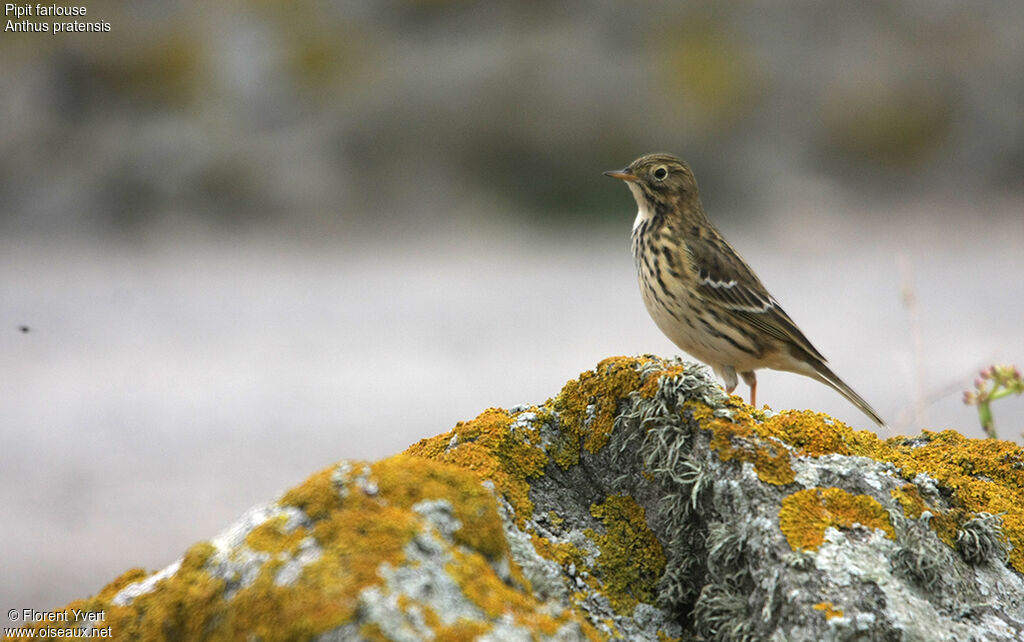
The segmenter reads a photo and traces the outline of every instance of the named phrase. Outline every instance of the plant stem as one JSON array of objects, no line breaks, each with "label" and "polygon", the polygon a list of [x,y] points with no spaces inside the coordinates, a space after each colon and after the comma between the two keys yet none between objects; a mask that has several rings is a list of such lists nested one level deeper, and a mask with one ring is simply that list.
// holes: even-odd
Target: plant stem
[{"label": "plant stem", "polygon": [[988,400],[979,400],[977,405],[980,422],[988,437],[988,438],[995,439],[997,438],[994,425],[994,422]]}]

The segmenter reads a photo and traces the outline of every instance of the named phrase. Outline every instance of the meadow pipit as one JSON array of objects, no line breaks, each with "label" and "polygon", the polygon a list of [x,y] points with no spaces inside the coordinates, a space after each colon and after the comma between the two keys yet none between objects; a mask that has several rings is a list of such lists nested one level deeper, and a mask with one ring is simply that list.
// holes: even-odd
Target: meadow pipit
[{"label": "meadow pipit", "polygon": [[642,156],[623,170],[604,172],[609,176],[626,181],[639,208],[632,230],[632,249],[643,299],[651,317],[666,336],[687,353],[711,366],[724,381],[728,394],[736,390],[738,373],[750,387],[750,404],[756,405],[756,369],[768,368],[802,374],[831,386],[878,424],[886,426],[877,412],[827,367],[825,358],[816,350],[750,268],[706,216],[693,173],[684,161],[667,153]]}]

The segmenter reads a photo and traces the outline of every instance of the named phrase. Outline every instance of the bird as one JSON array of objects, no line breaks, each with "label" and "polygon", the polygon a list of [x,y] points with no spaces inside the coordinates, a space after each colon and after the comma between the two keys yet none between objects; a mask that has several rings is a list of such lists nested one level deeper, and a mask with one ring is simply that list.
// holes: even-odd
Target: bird
[{"label": "bird", "polygon": [[827,366],[826,359],[810,342],[746,262],[706,216],[694,174],[687,163],[672,154],[657,153],[641,156],[623,169],[604,172],[607,176],[625,181],[639,208],[632,228],[631,246],[643,301],[657,327],[682,350],[710,366],[723,381],[728,395],[736,389],[739,375],[750,388],[750,404],[756,406],[756,370],[766,368],[804,375],[830,386],[881,427],[887,426],[878,413]]}]

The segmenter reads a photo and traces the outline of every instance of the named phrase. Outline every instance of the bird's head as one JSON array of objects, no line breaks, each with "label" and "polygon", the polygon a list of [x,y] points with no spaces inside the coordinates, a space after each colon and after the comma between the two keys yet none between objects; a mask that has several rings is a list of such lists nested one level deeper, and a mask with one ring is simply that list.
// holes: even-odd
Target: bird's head
[{"label": "bird's head", "polygon": [[633,194],[642,212],[676,212],[684,216],[691,213],[703,213],[695,177],[687,164],[679,158],[669,154],[658,153],[641,156],[624,169],[604,172],[605,175],[625,181]]}]

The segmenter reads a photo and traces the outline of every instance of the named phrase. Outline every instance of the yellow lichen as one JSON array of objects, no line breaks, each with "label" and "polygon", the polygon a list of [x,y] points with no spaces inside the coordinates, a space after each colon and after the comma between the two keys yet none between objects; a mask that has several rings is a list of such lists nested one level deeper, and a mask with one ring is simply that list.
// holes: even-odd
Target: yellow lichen
[{"label": "yellow lichen", "polygon": [[[217,633],[227,639],[243,639],[248,636],[266,640],[306,638],[341,625],[354,619],[361,589],[381,581],[377,571],[384,565],[395,567],[403,560],[405,547],[420,529],[417,517],[407,508],[390,504],[387,494],[369,495],[350,482],[344,504],[313,522],[312,534],[323,550],[319,559],[307,565],[292,586],[279,586],[276,582],[276,565],[265,564],[254,582],[233,596],[230,610],[223,614]],[[323,477],[314,475],[308,483],[321,485]],[[302,495],[312,490],[299,488],[298,494]]]},{"label": "yellow lichen", "polygon": [[[954,541],[956,528],[972,515],[983,512],[1002,515],[1002,531],[1013,546],[1008,561],[1018,572],[1024,572],[1024,449],[1012,442],[987,439],[970,439],[954,431],[935,432],[925,431],[917,438],[894,437],[883,441],[869,431],[854,431],[844,424],[819,413],[788,411],[753,427],[760,435],[774,437],[797,448],[801,455],[816,456],[831,453],[866,457],[893,464],[904,479],[913,480],[919,473],[925,473],[951,492],[951,501],[957,505],[945,514],[928,508],[935,517],[931,524],[937,535],[949,545]],[[915,500],[904,493],[902,497],[894,496],[906,510],[909,505],[913,514]]]},{"label": "yellow lichen", "polygon": [[[686,371],[685,366],[680,364],[667,367],[660,371],[653,373],[647,377],[644,383],[637,390],[641,397],[646,398],[653,398],[656,394],[659,388],[661,379],[667,378],[671,379],[683,375]],[[640,366],[643,362],[637,362],[636,367]]]},{"label": "yellow lichen", "polygon": [[[109,601],[128,583],[115,582],[93,598],[71,602],[65,610],[77,609],[105,613],[104,626],[109,626],[112,636],[121,639],[159,639],[161,631],[172,631],[183,639],[218,639],[210,636],[223,606],[223,580],[212,578],[203,568],[215,549],[209,542],[199,542],[186,552],[176,573],[158,583],[155,591],[141,595],[129,606],[116,606]],[[53,629],[54,625],[50,624],[37,627],[36,637],[43,637],[41,629]]]},{"label": "yellow lichen", "polygon": [[[469,620],[463,617],[458,618],[451,624],[444,624],[441,618],[429,604],[420,602],[405,594],[400,594],[397,599],[399,608],[407,618],[415,618],[421,616],[422,620],[434,635],[432,639],[438,642],[469,642],[477,639],[487,633],[493,628],[489,622]],[[384,637],[384,641],[391,638]]]},{"label": "yellow lichen", "polygon": [[601,552],[597,560],[595,570],[603,584],[603,594],[608,598],[616,612],[623,615],[631,612],[638,602],[651,603],[655,601],[657,583],[664,570],[666,558],[660,542],[648,527],[644,509],[631,497],[623,495],[613,495],[603,503],[591,505],[590,513],[604,524],[605,534],[586,531]]},{"label": "yellow lichen", "polygon": [[955,546],[956,533],[960,524],[968,518],[963,510],[954,509],[945,513],[932,507],[922,498],[918,489],[914,484],[906,484],[900,488],[891,490],[890,494],[902,507],[905,515],[912,519],[918,519],[927,510],[932,516],[928,523],[939,539],[951,547]]},{"label": "yellow lichen", "polygon": [[578,547],[569,542],[554,542],[531,531],[531,537],[534,548],[538,554],[547,559],[554,561],[564,568],[574,565],[578,568],[582,568],[584,565],[585,554]]},{"label": "yellow lichen", "polygon": [[398,455],[381,461],[372,466],[373,476],[378,484],[380,493],[390,504],[403,508],[409,508],[424,500],[447,500],[452,506],[455,517],[462,525],[454,534],[454,540],[492,559],[503,557],[507,554],[507,545],[494,497],[481,483],[481,479],[470,471],[447,464],[407,455]]},{"label": "yellow lichen", "polygon": [[638,366],[644,362],[639,359],[626,357],[613,357],[601,361],[594,370],[581,373],[578,379],[568,381],[554,401],[554,409],[558,411],[565,434],[555,459],[564,469],[578,463],[581,446],[589,452],[596,453],[607,444],[611,436],[619,401],[640,386],[641,380]]},{"label": "yellow lichen", "polygon": [[[397,483],[373,497],[350,483],[343,503],[333,481],[334,467],[313,475],[308,481],[286,493],[281,501],[307,510],[314,523],[305,535],[312,535],[323,550],[319,559],[307,565],[292,585],[279,585],[275,582],[281,560],[265,563],[253,581],[241,589],[229,600],[225,599],[225,582],[206,571],[206,564],[216,549],[206,541],[190,548],[177,571],[126,606],[113,605],[112,598],[129,583],[143,578],[145,574],[133,569],[92,598],[75,602],[66,607],[103,612],[114,636],[123,639],[201,639],[217,641],[256,638],[268,641],[306,639],[341,625],[354,617],[360,590],[379,581],[378,570],[384,564],[395,566],[403,560],[405,546],[419,530],[418,518],[410,509],[390,504],[386,495],[393,492],[396,504],[405,503],[415,494]],[[280,519],[273,519],[251,531],[246,543],[256,550],[291,551],[303,529],[285,534]]]},{"label": "yellow lichen", "polygon": [[795,481],[795,473],[790,462],[790,452],[780,443],[776,442],[768,436],[758,432],[758,424],[746,412],[734,412],[733,419],[714,418],[707,421],[705,425],[712,430],[711,448],[717,452],[722,461],[738,460],[752,463],[758,478],[763,482],[778,485],[785,485]]},{"label": "yellow lichen", "polygon": [[929,475],[943,488],[951,491],[951,501],[958,505],[945,513],[919,504],[904,485],[902,492],[893,495],[910,517],[929,509],[935,518],[929,523],[943,542],[953,545],[956,529],[972,515],[983,512],[1002,515],[1002,530],[1013,547],[1008,558],[1012,567],[1024,573],[1024,449],[1011,442],[987,439],[970,439],[954,431],[936,432],[926,431],[914,439],[898,437],[882,440],[870,431],[854,431],[848,426],[823,414],[806,411],[784,411],[761,422],[753,422],[748,426],[760,436],[775,438],[797,449],[797,454],[814,457],[832,453],[865,457],[893,464],[904,479],[913,480],[920,472]]},{"label": "yellow lichen", "polygon": [[144,569],[140,568],[133,568],[123,573],[105,586],[96,597],[100,598],[111,599],[128,585],[141,581],[151,574]]},{"label": "yellow lichen", "polygon": [[796,448],[801,455],[818,456],[828,453],[850,455],[850,450],[844,441],[851,431],[845,425],[837,426],[827,415],[805,411],[783,411],[764,420],[758,427],[759,434],[775,437]]},{"label": "yellow lichen", "polygon": [[255,528],[248,534],[245,541],[246,545],[256,551],[272,553],[293,552],[308,534],[305,528],[298,527],[287,533],[284,527],[287,522],[287,516],[280,515],[266,521]]},{"label": "yellow lichen", "polygon": [[481,556],[467,553],[457,549],[452,551],[452,561],[446,567],[447,574],[457,582],[465,596],[482,610],[488,619],[493,620],[509,614],[516,623],[538,633],[551,636],[564,624],[570,620],[575,620],[580,616],[572,611],[564,611],[557,615],[547,614],[533,595],[515,589],[501,580]]},{"label": "yellow lichen", "polygon": [[921,437],[911,442],[900,439],[891,439],[886,442],[887,449],[880,457],[899,467],[904,477],[911,479],[919,473],[927,473],[943,487],[953,491],[953,499],[968,513],[1002,514],[1002,531],[1013,546],[1009,556],[1010,564],[1020,572],[1024,572],[1024,449],[1011,442],[988,439],[969,439],[954,431],[936,433],[924,431]]},{"label": "yellow lichen", "polygon": [[422,440],[406,450],[405,454],[448,463],[473,471],[479,480],[491,480],[497,489],[514,508],[520,524],[532,515],[532,503],[529,498],[529,480],[543,474],[548,458],[540,444],[540,436],[525,430],[512,432],[512,419],[504,409],[489,409],[472,421],[459,423],[453,430],[433,438]]},{"label": "yellow lichen", "polygon": [[827,620],[844,616],[844,611],[840,608],[835,607],[832,602],[820,602],[812,606],[815,609],[823,612]]},{"label": "yellow lichen", "polygon": [[341,499],[333,480],[335,470],[333,467],[318,472],[311,476],[306,482],[287,491],[280,501],[281,505],[294,506],[300,509],[311,519],[321,519],[339,506]]},{"label": "yellow lichen", "polygon": [[492,627],[485,623],[460,618],[453,624],[449,626],[445,626],[441,625],[434,629],[435,634],[434,638],[435,642],[471,642],[478,639],[490,631]]},{"label": "yellow lichen", "polygon": [[872,457],[884,450],[884,444],[872,431],[853,431],[849,426],[822,413],[791,410],[781,411],[767,418],[755,411],[749,412],[749,406],[743,405],[734,412],[734,421],[741,423],[763,438],[773,438],[795,448],[797,455],[817,457],[826,454],[855,455]]},{"label": "yellow lichen", "polygon": [[816,550],[824,541],[825,530],[829,527],[840,529],[853,527],[856,523],[870,529],[882,529],[891,540],[896,537],[886,511],[877,500],[867,495],[853,495],[840,488],[812,488],[794,493],[784,498],[779,513],[780,528],[785,535],[789,544],[793,550],[805,549]]}]

